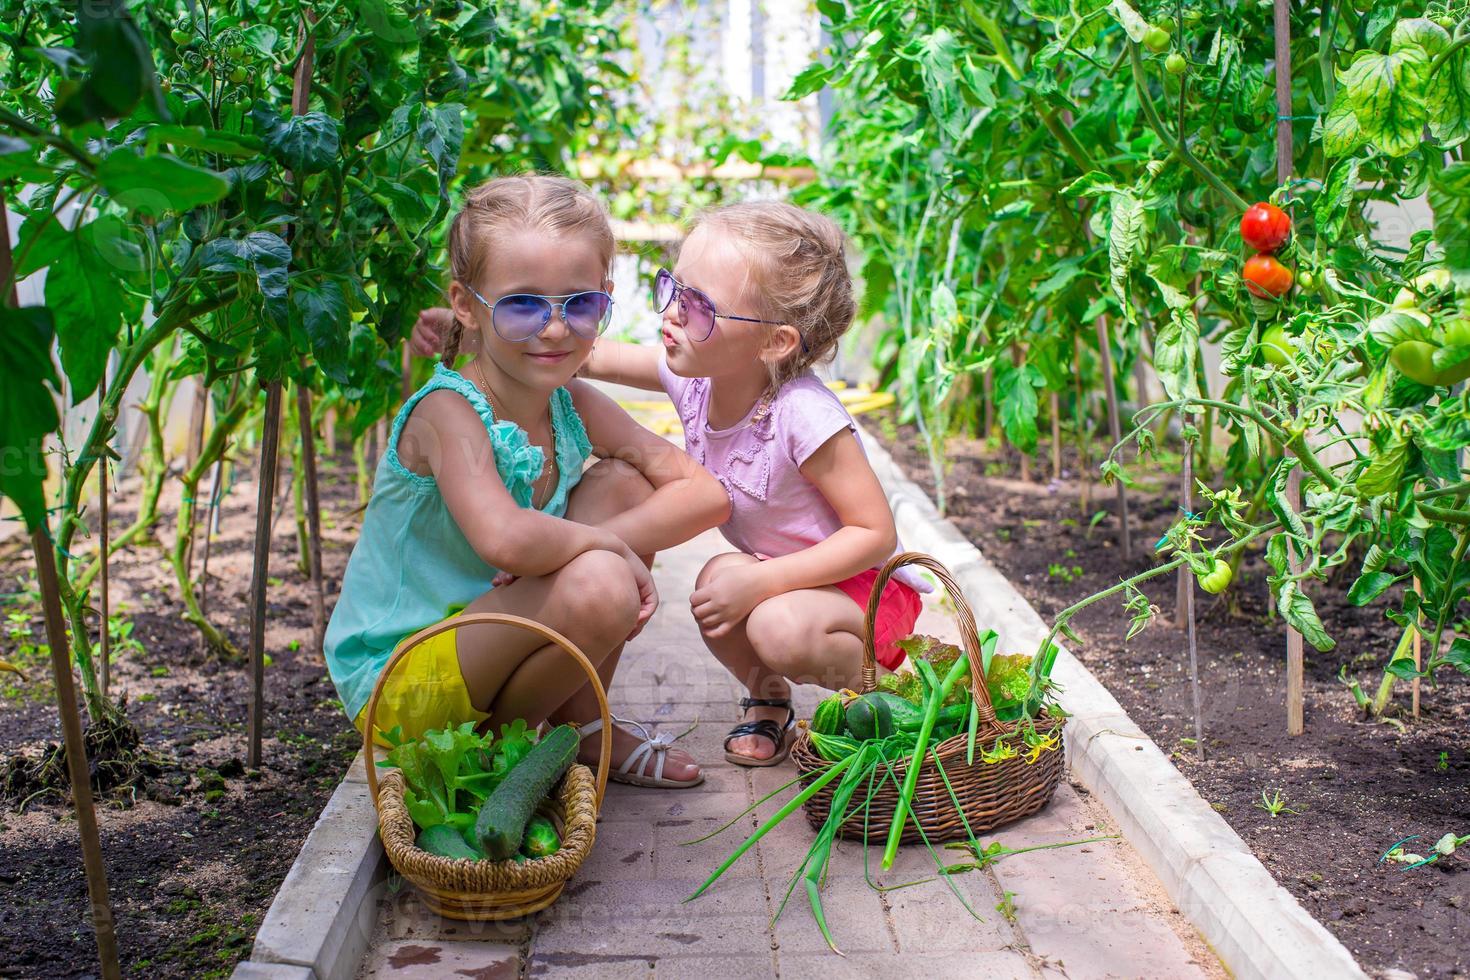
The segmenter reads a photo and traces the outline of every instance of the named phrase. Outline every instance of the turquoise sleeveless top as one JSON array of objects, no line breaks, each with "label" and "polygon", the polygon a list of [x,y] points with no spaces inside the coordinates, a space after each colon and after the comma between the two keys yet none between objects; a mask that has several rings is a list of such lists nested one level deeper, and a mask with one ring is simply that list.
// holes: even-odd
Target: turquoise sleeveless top
[{"label": "turquoise sleeveless top", "polygon": [[[398,643],[409,635],[456,612],[491,589],[496,570],[478,556],[451,515],[433,477],[416,474],[402,464],[396,451],[402,427],[421,398],[441,388],[458,392],[474,407],[490,435],[498,474],[518,506],[532,507],[532,483],[543,473],[544,454],[514,422],[496,420],[489,402],[468,379],[440,364],[431,379],[407,401],[394,420],[388,444],[379,461],[360,535],[348,562],[339,597],[325,634],[324,651],[329,673],[349,718],[355,719],[368,700],[379,675]],[[550,396],[550,413],[560,481],[542,512],[559,517],[565,513],[569,492],[578,482],[592,447],[568,389],[559,388]]]}]

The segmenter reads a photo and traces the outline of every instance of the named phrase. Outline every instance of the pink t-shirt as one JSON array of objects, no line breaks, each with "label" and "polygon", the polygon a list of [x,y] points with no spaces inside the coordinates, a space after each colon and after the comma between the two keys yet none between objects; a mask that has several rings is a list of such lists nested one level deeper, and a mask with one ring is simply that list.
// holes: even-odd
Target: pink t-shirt
[{"label": "pink t-shirt", "polygon": [[[782,386],[764,417],[754,421],[760,402],[742,420],[726,430],[710,429],[708,415],[711,389],[709,379],[675,376],[661,357],[659,376],[682,421],[687,452],[721,482],[732,499],[731,517],[719,530],[732,545],[748,554],[779,557],[798,552],[823,541],[844,525],[819,488],[802,475],[798,468],[830,438],[845,431],[856,439],[855,423],[837,396],[809,371]],[[934,587],[911,567],[901,568],[894,577],[923,593]]]}]

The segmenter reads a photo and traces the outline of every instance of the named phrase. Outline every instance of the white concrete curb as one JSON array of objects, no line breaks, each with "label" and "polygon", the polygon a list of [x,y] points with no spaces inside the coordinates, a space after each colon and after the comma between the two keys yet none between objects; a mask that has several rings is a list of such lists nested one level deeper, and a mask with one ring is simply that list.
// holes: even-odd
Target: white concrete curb
[{"label": "white concrete curb", "polygon": [[[1152,869],[1182,913],[1188,917],[1235,977],[1246,979],[1312,977],[1367,978],[1346,948],[1275,881],[1244,843],[1134,722],[1101,683],[1069,651],[1061,650],[1052,676],[1064,690],[1060,701],[1071,715],[1066,728],[1068,764],[1074,776],[1108,808],[1124,835]],[[954,525],[941,518],[927,495],[903,474],[883,447],[869,433],[861,432],[868,455],[888,495],[905,548],[929,553],[952,571],[981,626],[1001,633],[1001,650],[1029,652],[1037,648],[1049,630],[1028,602]]]},{"label": "white concrete curb", "polygon": [[377,918],[376,892],[386,870],[386,860],[377,832],[377,814],[367,789],[360,754],[322,811],[276,895],[257,934],[250,960],[238,964],[231,980],[352,980],[366,953]]}]

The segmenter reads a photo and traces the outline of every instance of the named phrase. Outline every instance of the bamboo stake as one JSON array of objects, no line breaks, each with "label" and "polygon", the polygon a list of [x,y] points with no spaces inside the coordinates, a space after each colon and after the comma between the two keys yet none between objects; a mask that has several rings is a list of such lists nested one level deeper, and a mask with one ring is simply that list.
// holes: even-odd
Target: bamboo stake
[{"label": "bamboo stake", "polygon": [[1061,443],[1059,394],[1053,390],[1050,394],[1051,436],[1051,468],[1053,481],[1060,481],[1062,472],[1061,459]]},{"label": "bamboo stake", "polygon": [[[1199,677],[1197,650],[1197,637],[1194,595],[1194,578],[1186,564],[1180,568],[1181,581],[1180,586],[1183,599],[1184,619],[1186,625],[1196,750],[1199,760],[1204,762],[1206,753],[1202,716],[1202,700]],[[1187,488],[1192,479],[1193,443],[1186,443],[1183,467],[1183,478]]]},{"label": "bamboo stake", "polygon": [[[90,772],[73,680],[70,651],[51,536],[44,521],[31,531],[31,546],[34,553],[69,778],[71,786],[101,972],[104,980],[120,980],[121,974],[113,915],[90,782]],[[0,200],[0,279],[13,281],[7,300],[11,308],[20,306],[17,292],[11,274],[13,267],[7,207]]]},{"label": "bamboo stake", "polygon": [[59,586],[49,533],[44,525],[32,533],[31,540],[36,562],[68,769],[82,852],[91,912],[103,977],[107,980],[121,978],[116,935],[102,850],[89,778],[89,769],[71,669],[69,645],[61,606]]},{"label": "bamboo stake", "polygon": [[315,441],[310,390],[304,383],[296,385],[299,437],[302,449],[309,542],[309,571],[313,588],[312,595],[313,634],[316,652],[320,653],[324,651],[325,606],[319,493]]},{"label": "bamboo stake", "polygon": [[[1291,95],[1290,0],[1274,0],[1275,56],[1275,85],[1278,114],[1277,125],[1277,179],[1279,184],[1288,184],[1293,167],[1293,134],[1291,126],[1292,104]],[[1304,680],[1303,639],[1300,633],[1287,625],[1287,729],[1290,736],[1298,736],[1304,733]],[[1287,489],[1288,504],[1295,509],[1300,503],[1300,470],[1294,468],[1289,477]],[[1292,549],[1288,548],[1293,574],[1301,569]]]},{"label": "bamboo stake", "polygon": [[[1413,657],[1416,674],[1411,683],[1411,707],[1412,717],[1417,720],[1420,714],[1420,704],[1421,680],[1418,674],[1422,669],[1422,635],[1416,627],[1413,634]],[[1422,595],[1419,578],[1415,577],[1413,581],[1413,589]],[[1420,614],[1416,611],[1415,618],[1417,624],[1420,619]],[[1437,655],[1438,651],[1431,651]]]},{"label": "bamboo stake", "polygon": [[[247,765],[257,769],[261,765],[264,709],[264,636],[266,595],[271,541],[272,513],[276,480],[282,393],[282,382],[277,379],[268,383],[260,466],[254,561],[251,591],[251,631],[249,652],[251,697],[248,725]],[[292,115],[303,115],[309,106],[309,86],[314,58],[314,37],[307,35],[304,22],[300,31],[305,43],[293,80]]]},{"label": "bamboo stake", "polygon": [[[184,471],[187,472],[193,468],[202,450],[208,403],[208,390],[203,383],[195,379],[195,397],[192,407]],[[188,539],[184,554],[185,570],[192,570],[192,564],[195,536],[195,521],[191,520],[187,529]]]},{"label": "bamboo stake", "polygon": [[[100,608],[101,621],[99,643],[100,668],[99,685],[102,696],[106,698],[109,692],[110,674],[110,635],[109,522],[108,467],[110,460],[105,450],[98,469],[99,514]],[[107,374],[105,365],[99,384],[99,410],[106,401],[107,393]]]},{"label": "bamboo stake", "polygon": [[[1192,631],[1194,627],[1193,612],[1193,592],[1194,576],[1187,564],[1178,569],[1176,600],[1176,623],[1181,628],[1187,628]],[[1180,495],[1180,506],[1185,515],[1192,513],[1192,495],[1194,443],[1186,440],[1183,454]]]}]

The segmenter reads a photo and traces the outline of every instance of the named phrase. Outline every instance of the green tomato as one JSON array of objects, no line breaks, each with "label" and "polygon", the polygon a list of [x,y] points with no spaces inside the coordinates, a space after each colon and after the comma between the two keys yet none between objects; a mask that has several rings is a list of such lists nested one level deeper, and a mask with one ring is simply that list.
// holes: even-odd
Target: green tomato
[{"label": "green tomato", "polygon": [[1443,15],[1432,19],[1436,24],[1448,31],[1453,33],[1456,26],[1456,22],[1454,18],[1447,15]]},{"label": "green tomato", "polygon": [[1395,367],[1407,377],[1419,383],[1437,387],[1446,387],[1470,378],[1470,359],[1444,369],[1436,369],[1433,363],[1434,352],[1438,349],[1436,345],[1421,341],[1403,341],[1393,347],[1390,358]]},{"label": "green tomato", "polygon": [[225,50],[226,56],[233,61],[241,61],[245,59],[248,53],[248,49],[243,44],[231,44]]},{"label": "green tomato", "polygon": [[230,81],[236,84],[243,84],[249,79],[250,75],[249,71],[243,66],[236,66],[230,70],[229,75]]},{"label": "green tomato", "polygon": [[1144,35],[1142,42],[1149,50],[1155,53],[1162,53],[1169,49],[1170,39],[1169,32],[1159,25],[1153,25],[1148,28]]},{"label": "green tomato", "polygon": [[1444,328],[1444,340],[1445,346],[1470,346],[1470,317],[1460,316],[1449,321]]},{"label": "green tomato", "polygon": [[1283,326],[1278,325],[1268,328],[1262,335],[1260,341],[1260,347],[1266,362],[1277,367],[1284,367],[1290,363],[1295,353],[1288,340],[1289,335]]},{"label": "green tomato", "polygon": [[1300,288],[1305,291],[1312,290],[1316,284],[1316,279],[1314,274],[1309,270],[1301,270],[1297,276],[1297,282]]},{"label": "green tomato", "polygon": [[1188,66],[1187,61],[1183,55],[1176,51],[1170,54],[1166,60],[1165,65],[1167,72],[1173,75],[1181,75],[1186,72]]},{"label": "green tomato", "polygon": [[1233,579],[1233,572],[1229,563],[1217,557],[1214,561],[1212,569],[1209,573],[1203,576],[1197,576],[1200,587],[1205,591],[1211,594],[1219,594],[1227,588]]},{"label": "green tomato", "polygon": [[177,27],[170,31],[170,37],[176,45],[181,46],[188,44],[193,39],[193,35],[192,31],[181,27]]},{"label": "green tomato", "polygon": [[1194,27],[1199,25],[1203,19],[1203,12],[1197,8],[1191,8],[1184,11],[1183,16],[1183,22],[1186,27]]}]

